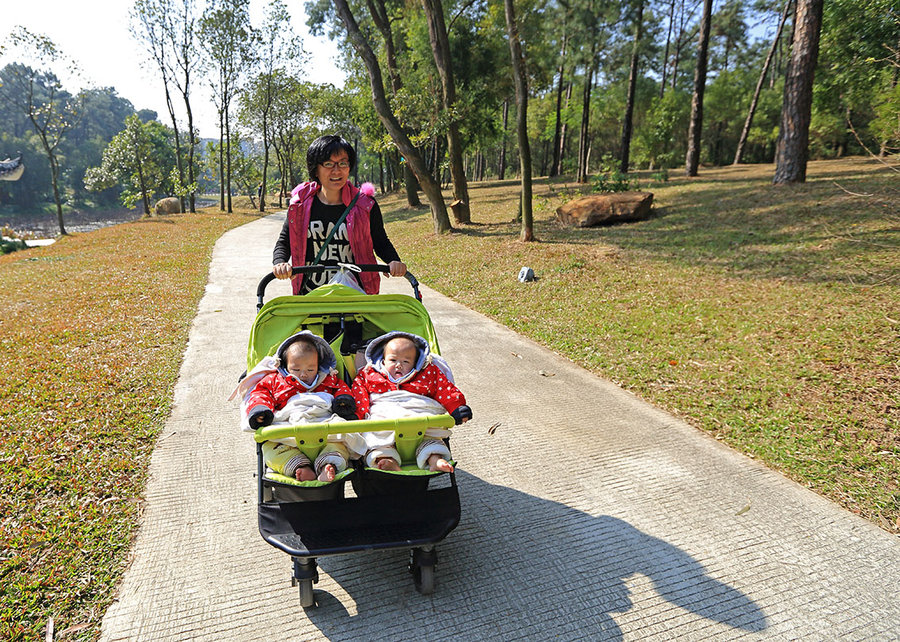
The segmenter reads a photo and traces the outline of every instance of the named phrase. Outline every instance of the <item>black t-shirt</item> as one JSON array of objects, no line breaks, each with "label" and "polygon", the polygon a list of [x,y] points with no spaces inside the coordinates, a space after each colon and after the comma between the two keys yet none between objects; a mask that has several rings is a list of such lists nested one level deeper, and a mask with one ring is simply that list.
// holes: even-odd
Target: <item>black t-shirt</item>
[{"label": "black t-shirt", "polygon": [[[305,259],[303,264],[312,265],[325,240],[346,208],[344,204],[326,205],[314,196],[311,208]],[[386,234],[379,205],[375,203],[369,213],[370,231],[376,256],[386,263],[400,260],[399,256]],[[355,263],[350,246],[346,218],[333,236],[319,263],[325,265],[335,265],[340,262],[347,263]],[[288,218],[286,217],[273,252],[273,264],[287,262],[291,259],[290,246],[290,232]],[[301,293],[305,293],[327,283],[334,273],[330,271],[319,274],[308,274],[304,275]]]}]

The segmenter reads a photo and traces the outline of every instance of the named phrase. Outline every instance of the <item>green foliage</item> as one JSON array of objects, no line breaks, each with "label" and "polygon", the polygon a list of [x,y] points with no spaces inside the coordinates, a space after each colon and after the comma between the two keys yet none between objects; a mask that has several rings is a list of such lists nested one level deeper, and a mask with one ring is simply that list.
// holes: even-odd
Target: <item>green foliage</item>
[{"label": "green foliage", "polygon": [[622,173],[619,168],[619,161],[611,156],[607,154],[602,159],[600,171],[595,175],[591,177],[592,192],[601,193],[610,193],[626,191],[634,189],[635,184],[628,174]]},{"label": "green foliage", "polygon": [[123,206],[130,208],[143,199],[148,207],[158,196],[175,194],[177,190],[182,193],[189,193],[192,186],[181,186],[180,181],[173,183],[173,175],[177,181],[178,173],[173,167],[174,151],[171,140],[171,130],[157,121],[142,122],[135,113],[126,119],[126,128],[114,137],[104,151],[101,166],[88,169],[85,175],[85,185],[88,190],[95,191],[117,187],[121,188],[120,196]]},{"label": "green foliage", "polygon": [[871,124],[872,131],[883,148],[892,153],[900,153],[900,83],[891,90],[885,92],[877,99],[874,109],[876,115]]},{"label": "green foliage", "polygon": [[5,229],[0,239],[0,254],[6,254],[17,251],[22,250],[27,248],[26,243],[21,239],[8,236]]},{"label": "green foliage", "polygon": [[652,167],[671,168],[683,162],[686,150],[682,133],[686,131],[690,113],[690,95],[681,92],[669,90],[665,93],[662,99],[653,98],[641,128],[636,129],[633,141],[633,157],[636,164]]}]

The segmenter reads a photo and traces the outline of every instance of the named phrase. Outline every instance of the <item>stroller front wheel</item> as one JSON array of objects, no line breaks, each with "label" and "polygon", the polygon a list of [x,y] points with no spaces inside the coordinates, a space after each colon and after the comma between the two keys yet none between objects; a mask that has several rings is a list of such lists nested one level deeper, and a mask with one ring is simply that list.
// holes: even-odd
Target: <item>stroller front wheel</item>
[{"label": "stroller front wheel", "polygon": [[313,587],[313,580],[309,579],[304,580],[299,580],[299,585],[300,603],[303,608],[309,608],[315,606],[315,599]]},{"label": "stroller front wheel", "polygon": [[434,566],[419,566],[414,572],[414,583],[417,590],[419,592],[423,595],[431,595],[434,591]]}]

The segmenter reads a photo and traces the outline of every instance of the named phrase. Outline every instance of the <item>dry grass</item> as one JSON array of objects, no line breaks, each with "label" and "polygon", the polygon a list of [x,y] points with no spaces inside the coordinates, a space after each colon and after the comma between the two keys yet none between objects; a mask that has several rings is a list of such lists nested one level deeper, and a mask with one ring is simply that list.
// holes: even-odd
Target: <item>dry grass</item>
[{"label": "dry grass", "polygon": [[0,640],[42,639],[48,618],[54,617],[56,631],[87,625],[68,639],[92,639],[127,560],[127,554],[141,510],[141,499],[152,449],[169,412],[174,384],[196,307],[204,288],[212,245],[225,230],[253,219],[251,214],[201,213],[146,219],[60,239],[56,244],[0,257],[0,276],[6,295],[0,302],[0,397],[4,400],[0,418]]},{"label": "dry grass", "polygon": [[[897,175],[870,160],[852,160],[812,163],[806,185],[772,187],[772,165],[704,170],[698,179],[677,178],[649,187],[655,193],[656,217],[643,222],[590,229],[567,229],[552,220],[555,208],[578,193],[574,185],[540,180],[535,189],[535,231],[539,243],[518,242],[517,182],[473,184],[470,189],[474,223],[440,239],[432,234],[428,210],[407,210],[397,195],[382,200],[390,236],[413,272],[427,284],[581,364],[893,532],[900,532],[900,256]],[[532,266],[540,280],[527,285],[515,281],[520,266]]]}]

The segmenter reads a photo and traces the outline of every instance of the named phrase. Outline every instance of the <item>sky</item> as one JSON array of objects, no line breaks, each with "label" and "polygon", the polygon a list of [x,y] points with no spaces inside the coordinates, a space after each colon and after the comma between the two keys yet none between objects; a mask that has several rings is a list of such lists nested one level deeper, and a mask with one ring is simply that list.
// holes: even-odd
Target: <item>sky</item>
[{"label": "sky", "polygon": [[[91,86],[115,88],[119,96],[129,99],[136,109],[151,109],[156,111],[161,122],[170,125],[161,80],[144,61],[144,55],[130,34],[128,14],[134,0],[6,0],[0,10],[0,39],[4,39],[15,26],[21,25],[33,33],[45,35],[64,53],[77,63]],[[325,37],[313,38],[306,27],[302,0],[286,0],[286,4],[292,15],[292,26],[295,33],[301,36],[304,49],[313,56],[311,63],[305,66],[305,80],[316,83],[331,83],[341,87],[345,75],[333,64],[337,46]],[[201,80],[194,88],[192,109],[201,137],[218,137],[217,119],[209,91]],[[256,26],[261,23],[266,0],[251,0],[251,19]],[[83,87],[76,87],[64,82],[65,88],[73,93]],[[10,60],[2,59],[0,66]]]}]

